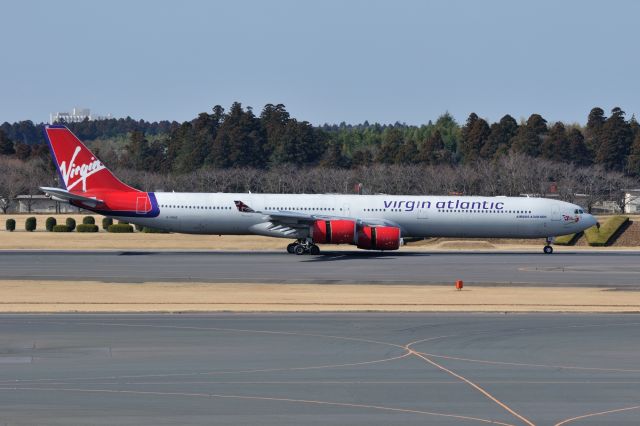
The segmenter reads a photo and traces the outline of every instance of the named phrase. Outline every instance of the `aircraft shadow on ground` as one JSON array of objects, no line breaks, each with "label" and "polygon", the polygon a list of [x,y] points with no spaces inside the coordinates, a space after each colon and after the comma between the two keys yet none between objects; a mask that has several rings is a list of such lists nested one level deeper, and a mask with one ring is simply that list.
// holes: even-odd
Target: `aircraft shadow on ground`
[{"label": "aircraft shadow on ground", "polygon": [[369,259],[373,260],[386,259],[391,259],[399,257],[424,257],[431,256],[431,253],[422,253],[416,252],[412,253],[402,252],[357,252],[331,251],[321,252],[321,255],[311,256],[305,256],[302,261],[307,262],[343,261],[348,260],[365,260]]}]

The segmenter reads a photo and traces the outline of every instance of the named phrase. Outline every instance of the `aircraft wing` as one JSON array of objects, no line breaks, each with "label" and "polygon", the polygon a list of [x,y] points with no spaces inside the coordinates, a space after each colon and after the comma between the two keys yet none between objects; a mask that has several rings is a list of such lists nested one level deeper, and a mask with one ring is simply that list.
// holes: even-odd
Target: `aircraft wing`
[{"label": "aircraft wing", "polygon": [[41,191],[50,196],[57,201],[63,201],[67,202],[72,201],[78,201],[91,207],[95,207],[99,204],[103,203],[103,201],[96,198],[82,196],[60,188],[46,187],[40,187]]},{"label": "aircraft wing", "polygon": [[364,219],[349,217],[334,215],[304,213],[289,211],[258,211],[253,209],[241,201],[237,200],[234,202],[239,212],[252,213],[266,216],[266,220],[271,222],[295,227],[297,225],[310,225],[319,220],[351,220],[355,221],[360,225],[381,225],[398,227],[398,225],[394,222],[383,219]]}]

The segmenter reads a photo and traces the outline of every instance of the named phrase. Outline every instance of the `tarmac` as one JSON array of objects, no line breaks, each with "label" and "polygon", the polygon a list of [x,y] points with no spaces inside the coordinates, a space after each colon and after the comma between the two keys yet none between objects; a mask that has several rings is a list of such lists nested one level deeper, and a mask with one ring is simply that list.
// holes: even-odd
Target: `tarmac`
[{"label": "tarmac", "polygon": [[600,424],[636,425],[640,416],[640,315],[522,314],[251,314],[141,315],[106,314],[102,315],[0,315],[0,425],[176,425],[285,425],[494,424],[529,425]]},{"label": "tarmac", "polygon": [[143,282],[278,283],[363,284],[441,284],[461,280],[467,283],[481,285],[569,286],[640,289],[640,252],[609,251],[563,252],[550,255],[527,252],[377,252],[345,251],[327,252],[317,256],[299,256],[278,252],[162,251],[8,251],[0,253],[0,279],[49,280],[80,280],[110,282]]}]

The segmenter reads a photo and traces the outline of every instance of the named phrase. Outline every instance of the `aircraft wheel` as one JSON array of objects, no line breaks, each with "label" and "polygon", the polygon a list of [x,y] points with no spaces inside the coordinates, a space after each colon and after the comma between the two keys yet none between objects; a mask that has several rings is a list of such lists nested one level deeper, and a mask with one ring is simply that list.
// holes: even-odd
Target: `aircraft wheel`
[{"label": "aircraft wheel", "polygon": [[313,246],[312,244],[309,250],[309,253],[312,255],[318,255],[320,254],[320,250],[318,246],[314,244]]},{"label": "aircraft wheel", "polygon": [[553,252],[553,247],[549,245],[546,245],[543,250],[545,254],[552,254]]},{"label": "aircraft wheel", "polygon": [[287,252],[290,254],[294,254],[295,252],[295,247],[299,244],[295,243],[291,243],[287,245]]},{"label": "aircraft wheel", "polygon": [[294,249],[294,253],[297,255],[304,255],[306,252],[306,250],[304,246],[300,245],[296,245]]}]

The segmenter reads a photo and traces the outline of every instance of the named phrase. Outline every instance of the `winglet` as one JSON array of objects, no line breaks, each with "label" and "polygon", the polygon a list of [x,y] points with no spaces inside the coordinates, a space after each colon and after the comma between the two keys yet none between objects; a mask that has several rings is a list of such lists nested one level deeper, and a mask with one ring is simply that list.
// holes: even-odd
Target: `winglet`
[{"label": "winglet", "polygon": [[244,203],[242,201],[236,200],[234,202],[238,211],[247,213],[251,213],[255,212],[254,210]]}]

